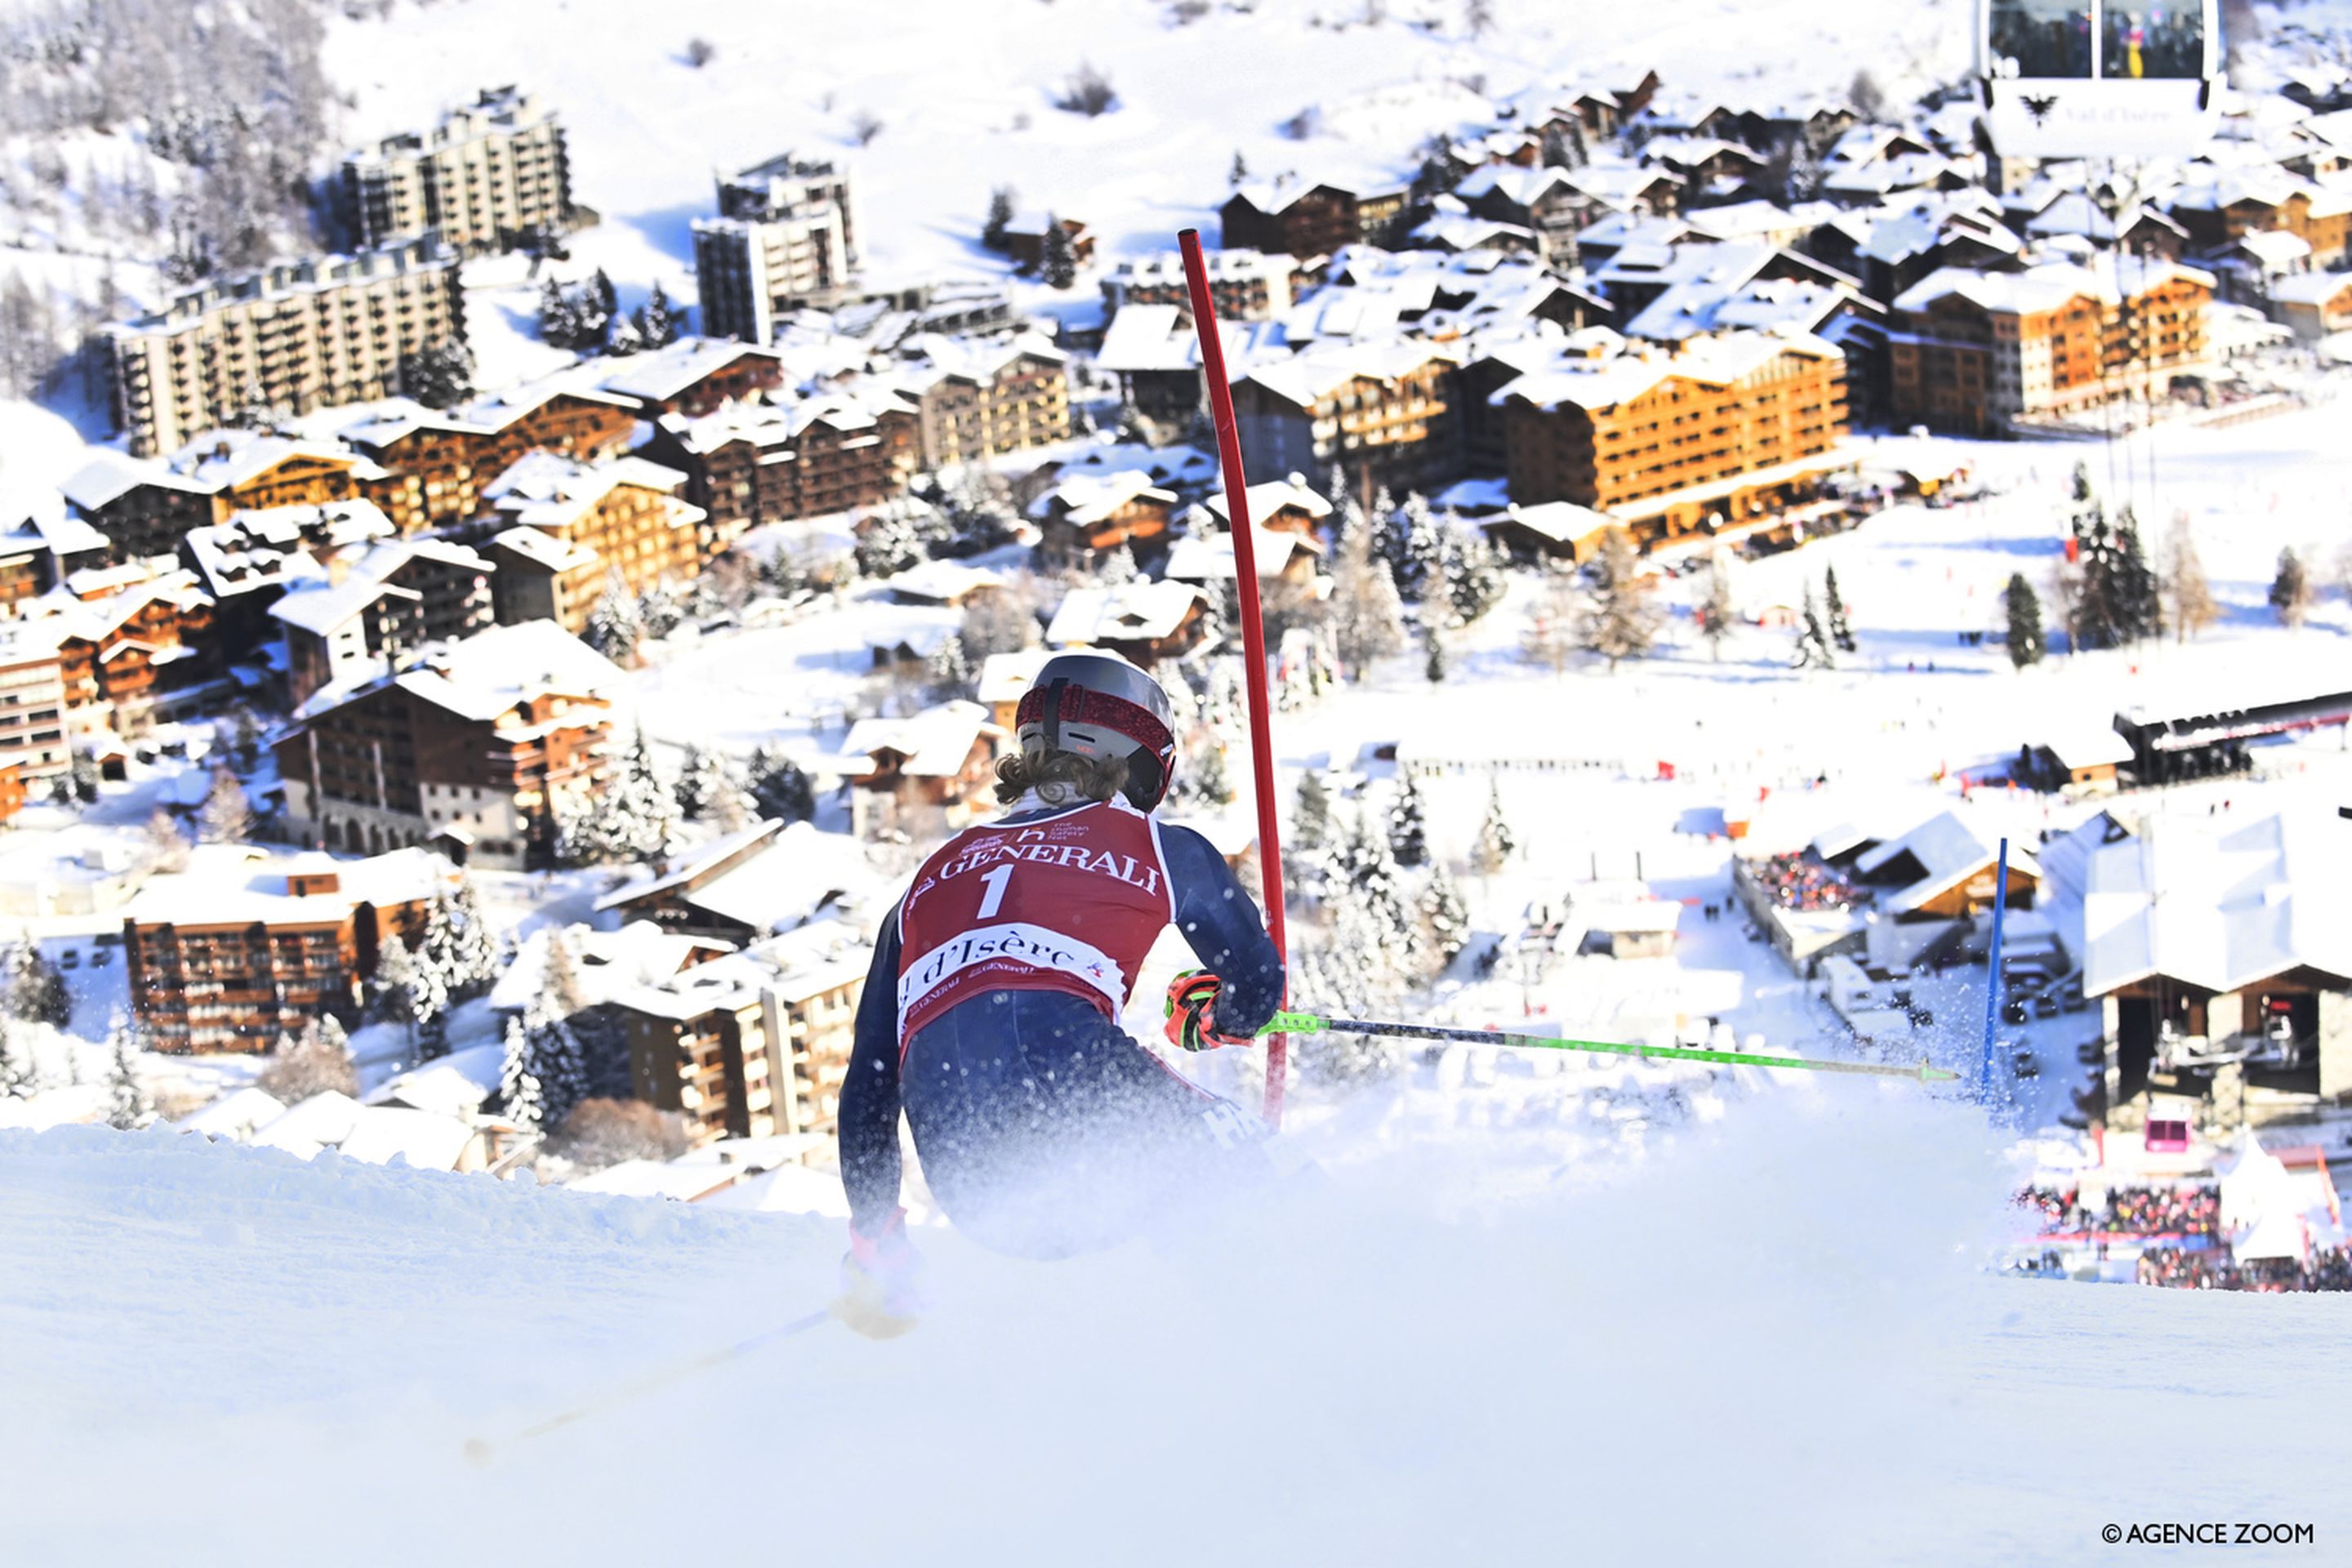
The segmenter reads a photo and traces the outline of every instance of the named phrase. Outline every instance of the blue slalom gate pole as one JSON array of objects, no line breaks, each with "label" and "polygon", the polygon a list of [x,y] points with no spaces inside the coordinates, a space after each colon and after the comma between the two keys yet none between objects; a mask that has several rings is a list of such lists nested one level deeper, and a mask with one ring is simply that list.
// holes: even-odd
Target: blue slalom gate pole
[{"label": "blue slalom gate pole", "polygon": [[2009,841],[2005,836],[1999,842],[1994,909],[1990,931],[1987,1006],[1978,1090],[1980,1100],[1990,1105],[1993,1100],[1995,1049],[2004,985],[2002,969],[2003,929],[2006,905]]}]

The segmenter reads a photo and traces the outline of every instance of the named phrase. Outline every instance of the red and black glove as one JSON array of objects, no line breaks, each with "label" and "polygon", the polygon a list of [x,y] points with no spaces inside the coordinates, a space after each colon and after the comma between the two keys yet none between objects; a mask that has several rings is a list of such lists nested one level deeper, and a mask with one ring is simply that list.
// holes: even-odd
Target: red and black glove
[{"label": "red and black glove", "polygon": [[1165,1036],[1172,1045],[1189,1052],[1252,1043],[1250,1037],[1232,1037],[1219,1033],[1212,1021],[1212,1006],[1222,988],[1222,980],[1215,974],[1195,970],[1178,974],[1167,992]]}]

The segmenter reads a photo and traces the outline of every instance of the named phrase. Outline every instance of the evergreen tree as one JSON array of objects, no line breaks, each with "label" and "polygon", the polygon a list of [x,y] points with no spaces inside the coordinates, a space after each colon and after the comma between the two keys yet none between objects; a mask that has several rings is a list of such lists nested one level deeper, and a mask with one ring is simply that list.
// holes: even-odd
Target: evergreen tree
[{"label": "evergreen tree", "polygon": [[1229,171],[1229,185],[1237,187],[1248,179],[1249,173],[1245,161],[1241,152],[1237,150],[1234,153]]},{"label": "evergreen tree", "polygon": [[342,1026],[331,1016],[320,1015],[308,1020],[299,1037],[281,1037],[278,1050],[256,1079],[256,1086],[289,1106],[323,1092],[335,1092],[355,1097],[359,1089],[356,1069]]},{"label": "evergreen tree", "polygon": [[2007,618],[2006,647],[2013,667],[2021,669],[2042,659],[2045,650],[2045,638],[2039,599],[2022,574],[2013,574],[2007,587],[2005,597]]},{"label": "evergreen tree", "polygon": [[2134,641],[2161,636],[2161,595],[2158,578],[2147,559],[2137,531],[2134,510],[2127,505],[2119,510],[2110,566],[2113,574],[2110,596],[2116,609],[2117,628],[2126,639]]},{"label": "evergreen tree", "polygon": [[665,576],[648,587],[638,597],[636,606],[637,619],[644,637],[655,640],[665,638],[677,629],[686,617],[686,607],[671,580]]},{"label": "evergreen tree", "polygon": [[1387,563],[1372,556],[1372,528],[1355,529],[1335,569],[1329,613],[1335,646],[1342,666],[1354,677],[1360,679],[1374,660],[1398,652],[1402,647],[1403,607]]},{"label": "evergreen tree", "polygon": [[426,407],[443,411],[468,400],[474,394],[475,358],[463,341],[452,336],[436,344],[403,356],[399,366],[398,382],[403,394]]},{"label": "evergreen tree", "polygon": [[202,838],[206,843],[233,843],[245,841],[252,828],[252,814],[248,798],[236,775],[225,766],[217,766],[213,770],[207,792],[196,816]]},{"label": "evergreen tree", "polygon": [[672,344],[682,334],[685,325],[685,314],[669,298],[657,281],[651,286],[646,301],[633,315],[638,339],[646,349],[656,349]]},{"label": "evergreen tree", "polygon": [[1478,621],[1500,601],[1508,584],[1498,553],[1483,532],[1454,516],[1444,531],[1441,566],[1447,599],[1456,626],[1466,626]]},{"label": "evergreen tree", "polygon": [[2294,550],[2290,547],[2282,550],[2278,559],[2276,574],[2269,594],[2269,600],[2282,624],[2291,628],[2299,628],[2307,617],[2315,600],[2315,593],[2306,570]]},{"label": "evergreen tree", "polygon": [[536,1074],[530,1031],[521,1015],[509,1015],[504,1030],[504,1051],[500,1084],[500,1100],[505,1117],[533,1135],[541,1129],[544,1101],[541,1086]]},{"label": "evergreen tree", "polygon": [[1730,588],[1730,557],[1728,550],[1718,544],[1709,556],[1704,597],[1696,608],[1697,627],[1709,644],[1711,658],[1719,662],[1723,639],[1728,636],[1737,616]]},{"label": "evergreen tree", "polygon": [[22,939],[9,945],[0,958],[5,968],[0,971],[0,1010],[12,1017],[27,1022],[43,1022],[61,1026],[70,1019],[71,995],[62,972],[46,957],[32,939]]},{"label": "evergreen tree", "polygon": [[152,1114],[153,1103],[138,1074],[133,1050],[132,1030],[118,1016],[109,1036],[111,1056],[108,1079],[107,1125],[124,1131],[138,1127]]},{"label": "evergreen tree", "polygon": [[1835,660],[1832,644],[1824,630],[1812,585],[1809,581],[1804,586],[1802,605],[1802,624],[1799,636],[1794,663],[1796,668],[1834,668]]},{"label": "evergreen tree", "polygon": [[39,1091],[38,1071],[30,1039],[5,1012],[0,1012],[0,1096],[14,1099],[30,1099]]},{"label": "evergreen tree", "polygon": [[619,314],[617,291],[610,278],[601,267],[593,272],[585,291],[585,300],[592,313],[586,317],[586,323],[593,323],[593,335],[600,342],[610,324]]},{"label": "evergreen tree", "polygon": [[652,860],[668,853],[677,831],[679,809],[674,793],[658,778],[648,742],[641,726],[635,731],[598,805],[605,858],[632,861]]},{"label": "evergreen tree", "polygon": [[579,348],[582,337],[581,319],[572,298],[551,274],[542,280],[538,312],[538,330],[541,340],[552,347],[568,350]]},{"label": "evergreen tree", "polygon": [[2171,620],[2177,640],[2183,641],[2203,630],[2219,617],[2220,611],[2210,586],[2197,550],[2188,513],[2176,513],[2167,542],[2164,592],[2170,604]]},{"label": "evergreen tree", "polygon": [[1432,951],[1440,970],[1457,957],[1469,940],[1470,929],[1466,906],[1456,882],[1444,861],[1435,861],[1421,895],[1420,910]]},{"label": "evergreen tree", "polygon": [[[1410,905],[1389,834],[1375,827],[1365,811],[1351,816],[1332,853],[1327,896],[1348,934],[1339,946],[1348,959],[1365,965],[1365,984],[1379,998],[1392,991],[1399,977],[1417,973],[1422,956],[1420,924]],[[1348,917],[1356,917],[1351,930]]]},{"label": "evergreen tree", "polygon": [[1433,684],[1444,683],[1448,673],[1444,643],[1435,626],[1432,625],[1423,628],[1424,676]]},{"label": "evergreen tree", "polygon": [[447,919],[451,931],[446,983],[453,994],[470,996],[478,994],[495,982],[502,967],[499,942],[480,905],[476,886],[469,872],[461,871],[455,889],[441,896],[447,905]]},{"label": "evergreen tree", "polygon": [[688,744],[675,792],[682,816],[688,821],[715,820],[719,814],[722,797],[743,795],[743,785],[732,759],[721,750],[694,742]]},{"label": "evergreen tree", "polygon": [[585,629],[585,640],[606,658],[623,666],[633,665],[646,630],[640,617],[635,596],[629,592],[616,567],[608,575],[604,590],[593,609]]},{"label": "evergreen tree", "polygon": [[1203,738],[1188,758],[1188,764],[1180,772],[1177,782],[1188,798],[1216,808],[1229,805],[1235,798],[1225,749],[1206,730],[1196,731]]},{"label": "evergreen tree", "polygon": [[1576,644],[1573,635],[1584,608],[1582,590],[1575,573],[1555,562],[1544,564],[1540,589],[1532,608],[1520,649],[1526,661],[1549,668],[1557,675],[1563,672],[1572,658]]},{"label": "evergreen tree", "polygon": [[981,237],[983,247],[1001,252],[1008,249],[1008,230],[1016,215],[1017,194],[1012,186],[999,186],[992,189]]},{"label": "evergreen tree", "polygon": [[1623,530],[1610,531],[1596,563],[1596,579],[1579,616],[1578,638],[1581,647],[1606,658],[1612,674],[1622,658],[1646,655],[1660,631],[1660,618],[1654,603],[1654,591],[1642,572],[1635,546]]},{"label": "evergreen tree", "polygon": [[951,632],[944,638],[927,662],[927,677],[933,700],[940,701],[971,696],[974,687],[974,674],[966,657],[961,636]]},{"label": "evergreen tree", "polygon": [[177,822],[164,807],[158,806],[151,814],[143,830],[143,847],[148,863],[156,872],[170,873],[184,870],[189,861],[189,844]]},{"label": "evergreen tree", "polygon": [[1499,795],[1499,780],[1495,780],[1490,789],[1490,805],[1473,846],[1472,858],[1474,866],[1484,875],[1491,875],[1506,865],[1517,847],[1517,843],[1505,815]]},{"label": "evergreen tree", "polygon": [[1419,868],[1429,859],[1425,816],[1425,802],[1413,774],[1408,770],[1400,770],[1400,784],[1388,818],[1387,837],[1395,865],[1405,868]]},{"label": "evergreen tree", "polygon": [[1123,542],[1112,549],[1100,554],[1096,561],[1096,575],[1104,585],[1116,586],[1135,581],[1141,574],[1131,548],[1127,542]]},{"label": "evergreen tree", "polygon": [[814,787],[807,773],[782,749],[764,744],[755,752],[750,769],[750,791],[755,807],[763,817],[791,823],[808,820],[815,815]]},{"label": "evergreen tree", "polygon": [[1431,593],[1443,594],[1443,543],[1427,502],[1417,493],[1409,493],[1403,502],[1391,512],[1388,519],[1389,542],[1383,555],[1390,563],[1399,593],[1405,601],[1417,604]]},{"label": "evergreen tree", "polygon": [[1310,899],[1321,897],[1331,834],[1331,799],[1328,788],[1320,773],[1311,768],[1303,773],[1297,792],[1289,827],[1282,844],[1285,882],[1288,891],[1297,897]]},{"label": "evergreen tree", "polygon": [[1076,279],[1077,261],[1070,235],[1055,215],[1048,213],[1042,242],[1041,278],[1045,284],[1057,289],[1068,289]]},{"label": "evergreen tree", "polygon": [[[590,1089],[590,1069],[587,1053],[565,1002],[564,988],[556,978],[559,969],[569,973],[570,951],[561,932],[554,932],[547,942],[550,977],[519,1016],[509,1019],[500,1089],[507,1117],[542,1137],[559,1130]],[[575,982],[572,1000],[577,1001]]]},{"label": "evergreen tree", "polygon": [[1825,570],[1824,588],[1828,635],[1837,649],[1848,653],[1856,652],[1856,643],[1848,623],[1846,609],[1841,595],[1833,565]]}]

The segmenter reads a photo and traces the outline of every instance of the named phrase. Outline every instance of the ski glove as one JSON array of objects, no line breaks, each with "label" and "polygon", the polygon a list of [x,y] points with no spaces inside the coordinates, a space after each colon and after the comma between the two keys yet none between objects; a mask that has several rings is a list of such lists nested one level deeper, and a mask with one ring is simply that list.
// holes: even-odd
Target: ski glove
[{"label": "ski glove", "polygon": [[912,1330],[929,1300],[921,1257],[905,1233],[905,1210],[898,1209],[877,1235],[869,1237],[852,1226],[849,1248],[841,1264],[842,1293],[829,1310],[847,1326],[868,1338],[891,1339]]},{"label": "ski glove", "polygon": [[1168,989],[1165,1006],[1165,1036],[1171,1044],[1189,1052],[1252,1043],[1248,1037],[1234,1037],[1219,1034],[1211,1019],[1211,1008],[1222,987],[1220,976],[1195,969],[1179,973]]}]

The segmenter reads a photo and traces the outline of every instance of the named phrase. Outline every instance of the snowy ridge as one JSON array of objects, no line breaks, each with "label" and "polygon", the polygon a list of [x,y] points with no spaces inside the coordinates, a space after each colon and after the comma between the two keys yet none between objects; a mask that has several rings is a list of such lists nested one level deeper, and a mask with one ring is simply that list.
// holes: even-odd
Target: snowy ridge
[{"label": "snowy ridge", "polygon": [[[790,1513],[794,1558],[877,1563],[1521,1563],[1633,1552],[1657,1562],[2096,1562],[2105,1520],[2200,1515],[2308,1520],[2339,1541],[2352,1513],[2300,1416],[2348,1393],[2334,1300],[2039,1288],[1981,1272],[1999,1172],[1974,1111],[1897,1089],[1760,1100],[1673,1151],[1558,1186],[1510,1138],[1402,1126],[1333,1129],[1368,1156],[1203,1237],[1047,1267],[1005,1261],[926,1232],[942,1307],[912,1339],[876,1346],[828,1327],[664,1388],[469,1469],[459,1450],[802,1314],[829,1293],[839,1236],[832,1225],[256,1152],[172,1133],[0,1132],[0,1369],[16,1416],[0,1427],[14,1561],[244,1563],[281,1561],[290,1541],[331,1542],[339,1563],[412,1563],[528,1518],[536,1552],[581,1563],[664,1560],[686,1518],[748,1541]],[[2182,1433],[2231,1431],[2185,1484]],[[2086,1396],[2106,1445],[2095,1483],[2080,1466]],[[905,1506],[858,1505],[886,1473]]]}]

